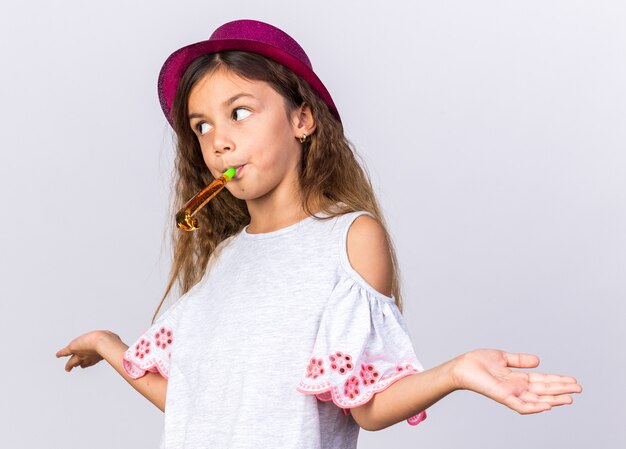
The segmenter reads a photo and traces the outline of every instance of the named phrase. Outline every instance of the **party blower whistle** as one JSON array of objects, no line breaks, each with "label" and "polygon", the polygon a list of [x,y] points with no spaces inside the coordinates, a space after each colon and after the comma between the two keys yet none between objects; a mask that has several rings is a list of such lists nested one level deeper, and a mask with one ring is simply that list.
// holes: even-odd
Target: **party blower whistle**
[{"label": "party blower whistle", "polygon": [[219,177],[189,200],[176,214],[176,223],[178,228],[187,231],[193,231],[199,228],[197,218],[193,217],[196,213],[224,188],[227,182],[231,180],[236,174],[236,168],[229,168]]}]

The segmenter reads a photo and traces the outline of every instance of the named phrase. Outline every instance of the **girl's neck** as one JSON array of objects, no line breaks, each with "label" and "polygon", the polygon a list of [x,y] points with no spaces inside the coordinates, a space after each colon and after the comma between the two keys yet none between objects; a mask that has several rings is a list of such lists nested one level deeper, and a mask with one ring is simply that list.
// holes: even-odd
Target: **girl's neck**
[{"label": "girl's neck", "polygon": [[248,209],[251,219],[247,232],[251,234],[265,233],[272,232],[299,222],[308,217],[301,205],[300,200],[287,204],[265,205],[248,203]]}]

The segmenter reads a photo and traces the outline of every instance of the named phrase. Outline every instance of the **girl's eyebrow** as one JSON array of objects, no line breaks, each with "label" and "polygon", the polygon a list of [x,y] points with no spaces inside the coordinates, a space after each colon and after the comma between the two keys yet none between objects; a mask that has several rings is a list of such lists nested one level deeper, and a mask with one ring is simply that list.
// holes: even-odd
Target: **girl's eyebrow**
[{"label": "girl's eyebrow", "polygon": [[[249,97],[253,98],[255,97],[251,94],[247,93],[239,93],[235,95],[226,100],[223,104],[223,106],[227,106],[231,104],[238,99],[242,97]],[[203,114],[194,112],[188,115],[188,119],[190,120],[194,118],[199,118],[204,117]]]}]

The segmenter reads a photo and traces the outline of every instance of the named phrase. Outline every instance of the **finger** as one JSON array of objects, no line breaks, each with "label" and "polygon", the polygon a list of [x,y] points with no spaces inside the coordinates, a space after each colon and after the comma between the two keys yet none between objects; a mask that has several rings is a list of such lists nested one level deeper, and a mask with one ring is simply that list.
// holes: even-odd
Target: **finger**
[{"label": "finger", "polygon": [[92,360],[85,360],[80,364],[81,368],[86,368],[95,364],[96,363]]},{"label": "finger", "polygon": [[79,357],[75,354],[69,358],[66,364],[65,369],[67,372],[71,371],[71,369],[80,363],[80,361]]},{"label": "finger", "polygon": [[66,347],[57,351],[55,355],[56,355],[57,359],[59,357],[71,355],[71,352],[68,347]]},{"label": "finger", "polygon": [[541,395],[539,398],[539,402],[544,402],[550,404],[551,406],[555,406],[568,405],[573,403],[573,398],[568,395]]},{"label": "finger", "polygon": [[550,383],[540,382],[531,382],[528,387],[528,391],[539,394],[552,394],[579,393],[582,391],[582,387],[575,383],[568,383],[554,382]]},{"label": "finger", "polygon": [[539,395],[529,392],[525,392],[518,397],[525,402],[530,403],[542,402],[547,403],[551,406],[558,406],[562,405],[571,404],[573,400],[571,396],[565,395]]},{"label": "finger", "polygon": [[529,380],[532,382],[549,382],[572,383],[577,383],[576,379],[571,376],[566,376],[554,374],[536,373],[529,373]]},{"label": "finger", "polygon": [[544,402],[526,402],[518,397],[514,396],[510,396],[505,400],[505,405],[522,414],[526,414],[537,413],[551,409],[551,404]]},{"label": "finger", "polygon": [[535,367],[539,365],[539,360],[538,356],[530,354],[520,353],[513,353],[503,352],[504,356],[509,367],[522,368],[530,368]]}]

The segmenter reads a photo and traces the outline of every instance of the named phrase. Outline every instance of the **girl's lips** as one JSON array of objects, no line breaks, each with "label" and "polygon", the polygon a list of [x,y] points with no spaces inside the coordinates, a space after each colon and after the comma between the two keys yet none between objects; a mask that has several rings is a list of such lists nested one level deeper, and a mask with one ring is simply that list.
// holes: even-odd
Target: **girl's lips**
[{"label": "girl's lips", "polygon": [[238,179],[240,178],[243,168],[247,164],[243,164],[243,165],[236,167],[236,173],[235,178]]}]

